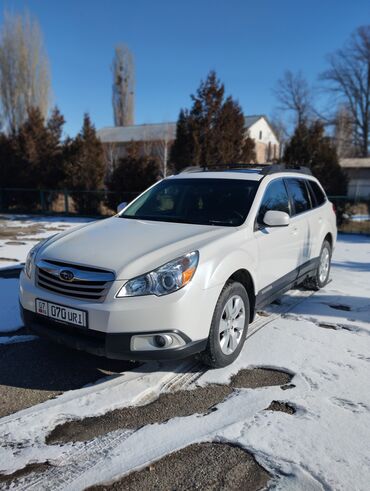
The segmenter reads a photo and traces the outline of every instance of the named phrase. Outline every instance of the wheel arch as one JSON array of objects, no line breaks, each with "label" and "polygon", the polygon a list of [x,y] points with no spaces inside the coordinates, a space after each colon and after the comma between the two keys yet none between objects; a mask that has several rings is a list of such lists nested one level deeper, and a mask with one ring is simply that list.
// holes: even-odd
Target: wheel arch
[{"label": "wheel arch", "polygon": [[324,242],[326,239],[329,243],[331,247],[332,250],[333,248],[333,237],[331,233],[329,232],[325,235]]},{"label": "wheel arch", "polygon": [[228,279],[226,283],[231,282],[238,282],[242,284],[246,290],[248,294],[250,305],[250,309],[249,322],[253,321],[255,313],[255,308],[256,298],[254,281],[252,276],[248,270],[241,268],[233,273]]}]

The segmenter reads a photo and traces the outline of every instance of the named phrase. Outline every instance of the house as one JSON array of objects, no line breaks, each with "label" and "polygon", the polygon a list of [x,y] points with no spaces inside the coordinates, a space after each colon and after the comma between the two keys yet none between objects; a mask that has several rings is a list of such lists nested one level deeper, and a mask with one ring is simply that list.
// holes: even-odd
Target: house
[{"label": "house", "polygon": [[280,146],[279,141],[274,131],[265,115],[253,115],[245,117],[245,126],[247,135],[255,141],[255,147],[257,163],[261,164],[270,162],[279,158],[280,154]]},{"label": "house", "polygon": [[358,199],[359,198],[365,198],[370,199],[370,158],[344,158],[340,160],[340,164],[343,169],[347,175],[349,179],[347,195],[352,198]]},{"label": "house", "polygon": [[[161,161],[167,162],[170,148],[176,136],[176,122],[168,122],[166,123],[145,124],[120,127],[107,127],[100,129],[97,133],[103,144],[105,156],[108,168],[113,168],[118,159],[126,156],[127,146],[132,142],[138,143],[145,154],[159,157]],[[280,149],[279,142],[266,116],[262,115],[252,115],[245,117],[245,125],[246,135],[252,138],[255,142],[255,146],[257,162],[263,164],[278,158]]]}]

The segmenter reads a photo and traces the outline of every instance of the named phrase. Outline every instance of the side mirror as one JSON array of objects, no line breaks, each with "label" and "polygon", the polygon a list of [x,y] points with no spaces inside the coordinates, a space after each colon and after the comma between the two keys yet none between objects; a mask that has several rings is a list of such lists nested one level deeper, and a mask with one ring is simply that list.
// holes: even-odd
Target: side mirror
[{"label": "side mirror", "polygon": [[126,207],[128,203],[127,202],[124,202],[120,203],[117,207],[117,212],[119,213]]},{"label": "side mirror", "polygon": [[265,213],[263,220],[266,225],[270,227],[277,227],[288,226],[290,222],[290,218],[288,214],[288,213],[280,211],[272,210],[270,210]]}]

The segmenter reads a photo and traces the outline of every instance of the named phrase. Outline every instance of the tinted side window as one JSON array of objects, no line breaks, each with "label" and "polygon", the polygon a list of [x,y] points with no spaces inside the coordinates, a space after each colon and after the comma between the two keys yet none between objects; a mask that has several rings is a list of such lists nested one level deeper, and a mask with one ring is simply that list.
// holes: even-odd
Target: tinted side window
[{"label": "tinted side window", "polygon": [[300,179],[286,179],[287,186],[293,203],[294,211],[295,215],[302,213],[310,209],[310,203],[307,189],[304,181]]},{"label": "tinted side window", "polygon": [[290,214],[289,201],[285,185],[282,179],[278,179],[270,183],[267,188],[263,197],[258,215],[257,220],[259,224],[263,224],[263,217],[267,211],[272,210],[282,211]]},{"label": "tinted side window", "polygon": [[321,205],[326,201],[326,197],[325,194],[317,183],[314,181],[309,180],[308,183],[312,191],[315,198],[316,204],[316,206],[320,206]]}]

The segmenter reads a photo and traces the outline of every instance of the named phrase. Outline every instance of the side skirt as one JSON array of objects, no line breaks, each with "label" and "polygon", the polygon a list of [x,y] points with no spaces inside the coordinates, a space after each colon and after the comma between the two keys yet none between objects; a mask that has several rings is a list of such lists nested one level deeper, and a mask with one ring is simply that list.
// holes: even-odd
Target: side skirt
[{"label": "side skirt", "polygon": [[316,270],[319,262],[319,258],[314,258],[305,263],[276,281],[260,290],[256,297],[256,301],[255,310],[259,310],[272,302],[294,287],[302,283],[307,277],[312,277]]}]

